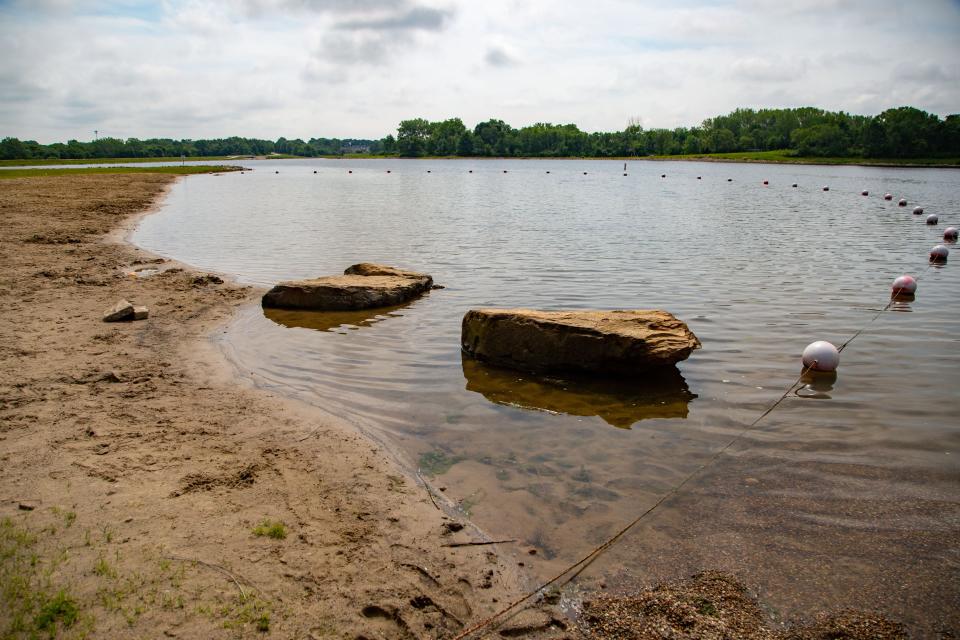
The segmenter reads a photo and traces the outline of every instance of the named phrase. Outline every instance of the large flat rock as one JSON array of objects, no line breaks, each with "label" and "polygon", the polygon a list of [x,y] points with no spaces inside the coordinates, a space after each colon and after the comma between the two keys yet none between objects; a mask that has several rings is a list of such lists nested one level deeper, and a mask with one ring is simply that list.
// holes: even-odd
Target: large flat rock
[{"label": "large flat rock", "polygon": [[659,310],[585,311],[540,311],[525,309],[479,309],[468,311],[463,320],[461,342],[464,352],[480,360],[501,366],[532,372],[582,372],[605,375],[632,375],[659,368],[671,366],[687,358],[701,343],[684,323],[667,312]]},{"label": "large flat rock", "polygon": [[270,308],[299,309],[329,311],[339,311],[358,310],[402,304],[430,289],[433,284],[432,277],[426,274],[400,270],[391,267],[369,263],[362,263],[348,268],[344,275],[322,277],[313,279],[282,282],[275,286],[262,297],[262,306]]}]

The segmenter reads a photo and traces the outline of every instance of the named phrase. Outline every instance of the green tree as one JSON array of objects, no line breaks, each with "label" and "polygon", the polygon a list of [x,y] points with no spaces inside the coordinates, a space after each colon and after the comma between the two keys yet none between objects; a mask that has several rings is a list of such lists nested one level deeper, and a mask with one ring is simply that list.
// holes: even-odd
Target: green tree
[{"label": "green tree", "polygon": [[401,157],[420,157],[424,155],[426,151],[431,129],[430,123],[426,120],[421,118],[416,119],[400,121],[396,142],[396,147],[398,152]]},{"label": "green tree", "polygon": [[24,159],[29,158],[25,147],[21,141],[16,138],[8,137],[0,141],[0,159]]}]

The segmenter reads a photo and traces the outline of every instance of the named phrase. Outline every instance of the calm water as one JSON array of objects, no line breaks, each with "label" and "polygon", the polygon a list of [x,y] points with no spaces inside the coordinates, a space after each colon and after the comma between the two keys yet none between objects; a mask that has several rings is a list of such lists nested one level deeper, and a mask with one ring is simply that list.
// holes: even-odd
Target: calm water
[{"label": "calm water", "polygon": [[[340,272],[350,264],[369,260],[429,272],[444,288],[403,307],[373,313],[331,314],[243,311],[222,338],[228,354],[257,384],[314,402],[385,440],[413,468],[418,466],[492,536],[519,539],[518,549],[535,575],[545,576],[588,552],[700,465],[774,401],[800,373],[799,353],[813,339],[842,343],[887,304],[891,280],[902,273],[922,275],[917,299],[880,316],[843,354],[838,379],[790,395],[779,408],[580,577],[585,588],[682,576],[708,567],[732,570],[756,590],[775,615],[788,618],[814,608],[879,608],[907,621],[920,635],[958,624],[960,589],[960,432],[955,390],[960,386],[960,281],[954,264],[928,269],[926,255],[948,224],[960,223],[960,171],[942,170],[634,162],[593,161],[316,161],[257,162],[254,173],[191,177],[176,184],[160,213],[144,220],[133,240],[150,250],[257,284]],[[535,378],[463,360],[459,350],[460,319],[467,309],[482,306],[562,308],[663,308],[687,322],[704,345],[676,370],[645,381],[615,384]],[[910,213],[915,203],[941,216],[937,227]]]}]

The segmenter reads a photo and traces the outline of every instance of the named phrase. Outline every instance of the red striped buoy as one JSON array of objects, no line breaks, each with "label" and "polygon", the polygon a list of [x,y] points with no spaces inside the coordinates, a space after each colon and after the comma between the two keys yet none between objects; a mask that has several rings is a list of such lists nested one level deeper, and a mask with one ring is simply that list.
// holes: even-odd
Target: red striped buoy
[{"label": "red striped buoy", "polygon": [[892,297],[898,297],[904,295],[914,295],[917,289],[917,282],[915,278],[909,275],[901,275],[895,279],[892,285]]}]

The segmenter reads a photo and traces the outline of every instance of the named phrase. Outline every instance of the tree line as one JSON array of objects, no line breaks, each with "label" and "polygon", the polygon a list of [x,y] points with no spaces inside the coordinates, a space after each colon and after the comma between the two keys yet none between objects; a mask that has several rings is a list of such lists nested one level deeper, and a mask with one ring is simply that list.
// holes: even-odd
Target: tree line
[{"label": "tree line", "polygon": [[705,120],[700,126],[645,129],[638,124],[630,124],[623,131],[586,133],[573,124],[539,123],[517,129],[501,120],[490,119],[469,130],[459,117],[433,122],[420,118],[401,121],[395,136],[391,134],[379,140],[322,138],[267,140],[237,137],[205,140],[139,139],[101,138],[87,143],[74,140],[46,145],[7,137],[0,142],[0,159],[75,159],[181,157],[284,154],[311,157],[360,153],[409,157],[440,156],[485,157],[617,157],[787,150],[798,156],[883,158],[960,157],[960,115],[956,114],[943,118],[912,107],[890,108],[875,116],[854,115],[810,107],[787,109],[737,109],[732,113]]},{"label": "tree line", "polygon": [[738,109],[729,114],[705,120],[699,127],[645,129],[637,124],[631,124],[622,131],[588,133],[571,124],[540,123],[516,129],[501,120],[491,119],[468,130],[459,118],[433,122],[420,118],[401,121],[396,136],[388,135],[379,144],[384,153],[395,153],[403,157],[442,156],[567,157],[613,157],[791,150],[798,156],[887,158],[900,158],[960,155],[960,114],[944,118],[909,106],[889,109],[875,116],[863,116],[806,107],[790,109]]},{"label": "tree line", "polygon": [[105,137],[87,142],[71,140],[66,143],[40,144],[35,141],[24,141],[9,137],[0,141],[0,159],[76,159],[173,157],[234,156],[279,154],[311,157],[343,155],[354,153],[375,153],[379,148],[379,141],[360,139],[313,138],[306,142],[300,139],[289,140],[282,137],[275,141],[252,138],[233,137],[218,139],[195,140],[151,139],[141,140],[134,138],[124,139]]}]

